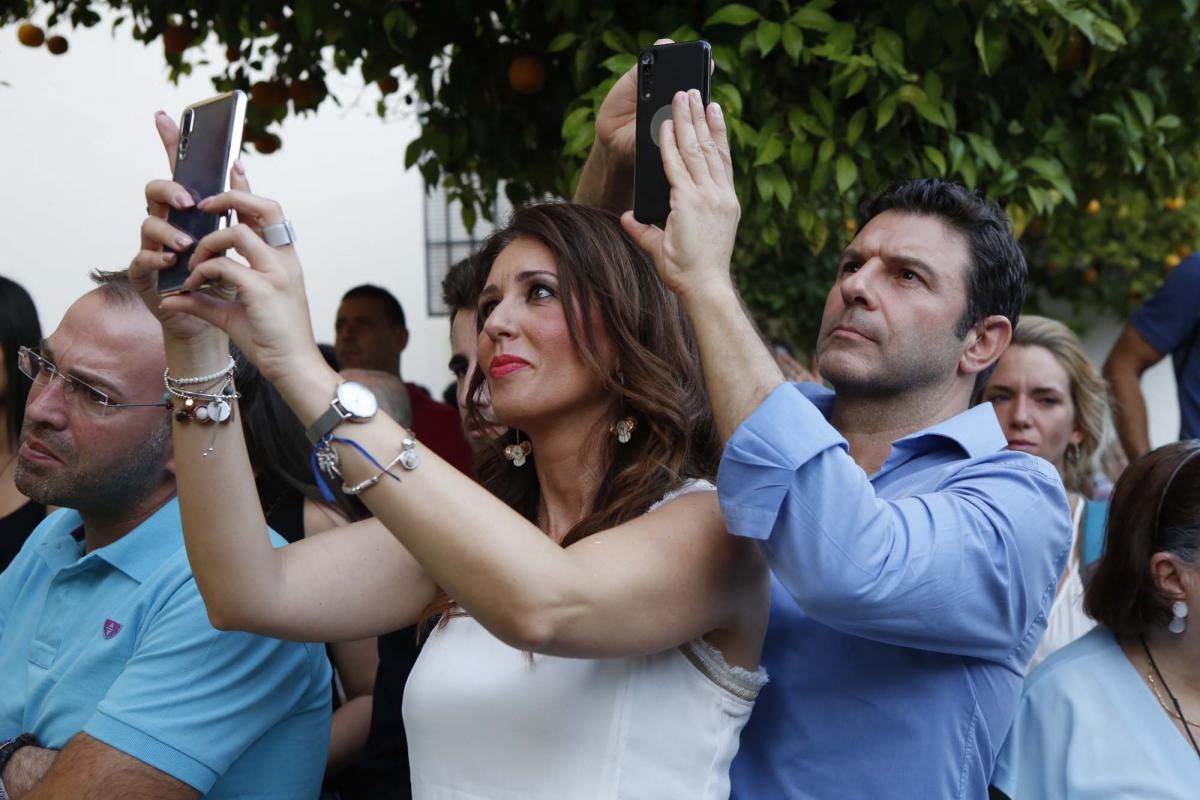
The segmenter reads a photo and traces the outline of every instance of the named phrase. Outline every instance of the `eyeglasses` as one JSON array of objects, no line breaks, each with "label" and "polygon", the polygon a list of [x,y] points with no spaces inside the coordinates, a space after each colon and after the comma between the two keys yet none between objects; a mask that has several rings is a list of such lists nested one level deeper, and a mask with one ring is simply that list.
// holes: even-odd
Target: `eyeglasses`
[{"label": "eyeglasses", "polygon": [[23,346],[18,349],[18,369],[37,386],[47,386],[56,376],[62,379],[64,396],[87,414],[94,417],[103,417],[109,408],[157,407],[163,409],[170,409],[170,403],[164,399],[151,403],[113,403],[108,394],[73,376],[63,372],[54,364],[33,349]]}]

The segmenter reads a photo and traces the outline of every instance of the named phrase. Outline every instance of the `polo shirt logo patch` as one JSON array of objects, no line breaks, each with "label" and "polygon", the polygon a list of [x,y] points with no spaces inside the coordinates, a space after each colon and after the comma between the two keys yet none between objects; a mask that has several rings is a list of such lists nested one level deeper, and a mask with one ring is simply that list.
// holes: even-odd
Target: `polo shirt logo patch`
[{"label": "polo shirt logo patch", "polygon": [[111,619],[106,619],[104,625],[103,631],[106,639],[111,639],[122,629],[122,624]]}]

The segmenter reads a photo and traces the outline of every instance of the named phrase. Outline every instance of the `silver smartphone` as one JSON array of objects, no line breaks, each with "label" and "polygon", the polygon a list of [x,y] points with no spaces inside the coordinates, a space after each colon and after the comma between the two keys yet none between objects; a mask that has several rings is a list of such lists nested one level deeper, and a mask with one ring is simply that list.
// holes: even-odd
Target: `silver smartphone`
[{"label": "silver smartphone", "polygon": [[[184,187],[195,201],[227,191],[230,187],[230,168],[240,152],[247,98],[242,91],[237,90],[188,105],[180,119],[180,132],[173,179]],[[230,223],[231,215],[206,213],[193,208],[181,210],[170,208],[167,221],[196,241]],[[158,292],[163,295],[179,293],[189,274],[189,262],[194,246],[178,253],[175,265],[159,272]]]}]

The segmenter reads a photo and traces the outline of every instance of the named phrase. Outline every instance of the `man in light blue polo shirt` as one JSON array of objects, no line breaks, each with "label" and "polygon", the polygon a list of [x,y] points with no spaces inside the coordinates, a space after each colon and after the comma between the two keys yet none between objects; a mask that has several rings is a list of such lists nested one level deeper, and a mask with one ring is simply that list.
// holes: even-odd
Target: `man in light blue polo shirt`
[{"label": "man in light blue polo shirt", "polygon": [[112,275],[70,307],[61,324],[37,352],[22,352],[20,367],[32,381],[16,474],[18,488],[41,502],[65,507],[44,520],[0,579],[0,739],[31,733],[34,743],[0,749],[3,787],[13,798],[316,798],[328,744],[330,671],[323,648],[212,628],[187,562],[175,492],[168,409],[162,397],[165,361],[159,324],[122,277]]},{"label": "man in light blue polo shirt", "polygon": [[[861,230],[844,253],[825,305],[817,348],[819,371],[837,390],[787,384],[742,307],[729,273],[740,211],[722,112],[695,93],[675,97],[672,123],[660,134],[673,211],[662,230],[623,216],[624,227],[654,258],[662,278],[680,298],[697,331],[700,356],[720,435],[727,441],[717,480],[720,504],[731,533],[761,539],[776,581],[763,661],[771,677],[745,730],[732,776],[733,795],[745,799],[985,798],[995,759],[1016,709],[1026,663],[1041,636],[1071,540],[1066,495],[1054,467],[1027,454],[1011,452],[990,406],[967,409],[974,389],[1007,347],[1024,295],[1025,261],[1000,209],[960,186],[935,179],[901,183],[864,208]],[[621,208],[613,187],[627,187],[636,81],[633,72],[620,80],[599,110],[597,142],[576,194],[592,203]]]}]

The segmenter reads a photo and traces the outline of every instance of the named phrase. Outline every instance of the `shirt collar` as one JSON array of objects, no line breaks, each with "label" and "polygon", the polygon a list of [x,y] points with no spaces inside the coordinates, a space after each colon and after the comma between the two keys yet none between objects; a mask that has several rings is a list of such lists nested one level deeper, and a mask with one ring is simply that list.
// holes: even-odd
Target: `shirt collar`
[{"label": "shirt collar", "polygon": [[39,548],[42,558],[54,570],[94,560],[102,560],[139,583],[144,582],[167,560],[183,548],[182,529],[177,498],[172,498],[138,526],[114,542],[84,555],[82,542],[71,535],[82,528],[82,518],[74,509],[64,509],[51,516],[46,522],[52,527],[43,538]]},{"label": "shirt collar", "polygon": [[[1007,448],[1007,441],[990,403],[981,403],[939,423],[901,438],[893,442],[893,450],[904,450],[910,454],[928,451],[936,448],[938,441],[949,442],[958,447],[970,458],[977,458]],[[832,414],[835,392],[821,385],[811,383],[795,384],[799,390],[828,420]]]}]

